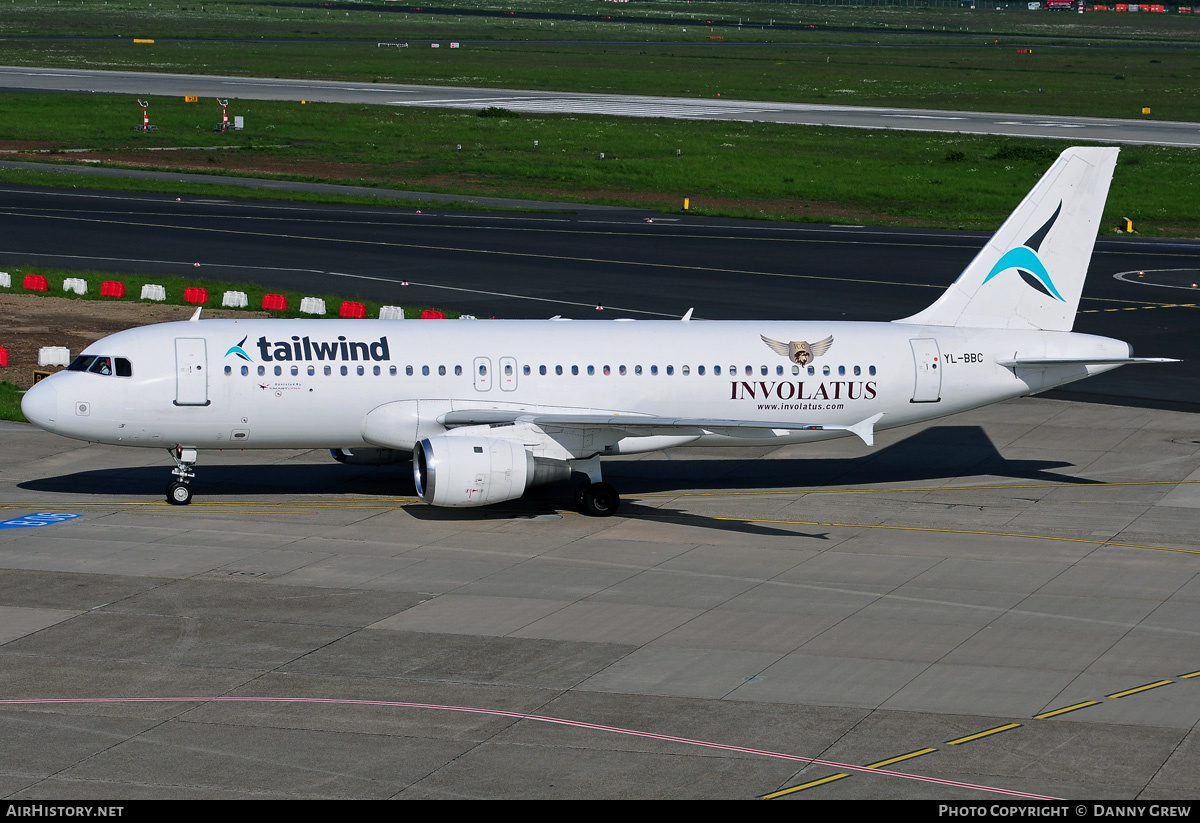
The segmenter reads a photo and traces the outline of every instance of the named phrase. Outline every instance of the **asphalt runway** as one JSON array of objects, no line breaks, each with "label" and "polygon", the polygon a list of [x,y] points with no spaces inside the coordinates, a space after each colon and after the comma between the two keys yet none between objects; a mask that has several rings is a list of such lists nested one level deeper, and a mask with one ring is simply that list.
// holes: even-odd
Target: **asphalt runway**
[{"label": "asphalt runway", "polygon": [[168,97],[190,95],[236,99],[285,100],[364,104],[479,109],[496,106],[525,113],[596,114],[616,116],[784,123],[799,125],[979,134],[1101,142],[1109,144],[1142,144],[1184,147],[1200,146],[1200,124],[1175,121],[1020,115],[1000,113],[866,107],[731,100],[727,98],[677,98],[625,95],[286,79],[0,66],[0,91],[70,91]]},{"label": "asphalt runway", "polygon": [[[1200,721],[1199,434],[1194,409],[1196,368],[1188,363],[1119,371],[1077,386],[1126,406],[1030,397],[882,435],[872,450],[850,439],[772,450],[685,450],[606,462],[605,476],[625,497],[619,516],[587,519],[565,507],[569,489],[550,486],[500,508],[448,512],[416,503],[407,464],[372,469],[337,465],[322,451],[201,453],[194,505],[181,510],[160,501],[171,463],[164,453],[80,444],[18,424],[0,423],[0,521],[0,554],[0,796],[15,800],[175,798],[906,798],[1005,801],[1018,797],[1169,800],[1200,797],[1196,724]],[[699,317],[890,319],[927,306],[985,240],[974,234],[676,219],[623,211],[532,215],[321,207],[9,188],[0,194],[1,262],[187,274],[198,261],[206,276],[374,295],[500,316],[666,317],[695,306]],[[1194,339],[1187,270],[1200,268],[1192,243],[1101,240],[1076,328],[1133,340],[1140,354],[1186,357]]]},{"label": "asphalt runway", "polygon": [[[955,278],[987,239],[980,233],[718,220],[617,209],[551,214],[446,211],[435,207],[396,209],[238,201],[209,198],[7,186],[0,189],[0,266],[30,265],[206,278],[448,309],[486,318],[542,318],[558,315],[581,319],[680,317],[691,308],[703,319],[825,319],[886,321],[910,315],[929,305]],[[1195,357],[1200,242],[1105,238],[1098,241],[1075,330],[1128,340],[1138,355],[1181,358],[1185,362],[1164,366],[1123,368],[1059,391],[1054,396],[1192,409],[1200,396],[1200,358]]]},{"label": "asphalt runway", "polygon": [[605,475],[626,497],[617,517],[592,520],[564,508],[570,489],[554,486],[493,510],[438,511],[415,502],[408,465],[368,469],[335,465],[324,452],[202,453],[194,505],[181,510],[160,500],[170,465],[165,453],[85,445],[13,423],[0,423],[0,755],[0,796],[10,800],[180,798],[904,798],[1006,802],[1032,797],[1163,800],[1200,797],[1200,540],[1200,442],[1194,414],[1027,398],[881,436],[874,450],[850,439],[767,451],[688,450],[608,462]]}]

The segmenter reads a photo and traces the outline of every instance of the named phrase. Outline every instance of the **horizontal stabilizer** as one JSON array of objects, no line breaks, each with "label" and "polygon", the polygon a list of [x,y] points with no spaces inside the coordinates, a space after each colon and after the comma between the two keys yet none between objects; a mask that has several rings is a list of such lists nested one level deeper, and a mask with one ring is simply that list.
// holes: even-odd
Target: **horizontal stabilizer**
[{"label": "horizontal stabilizer", "polygon": [[1031,368],[1065,365],[1118,365],[1179,362],[1176,358],[1136,358],[1132,357],[1122,358],[1054,358],[1030,357],[1001,360],[996,361],[999,365],[1010,368],[1020,367]]}]

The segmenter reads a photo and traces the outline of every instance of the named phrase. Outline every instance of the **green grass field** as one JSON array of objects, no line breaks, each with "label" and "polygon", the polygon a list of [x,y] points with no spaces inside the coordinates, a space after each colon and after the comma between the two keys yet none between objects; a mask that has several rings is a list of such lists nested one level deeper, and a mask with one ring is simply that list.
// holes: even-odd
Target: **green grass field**
[{"label": "green grass field", "polygon": [[[464,1],[424,10],[377,2],[277,5],[245,0],[148,4],[117,0],[101,5],[80,0],[0,0],[0,63],[658,94],[825,103],[1200,120],[1200,15],[1062,14],[1008,10],[658,0],[617,6],[580,0],[517,0],[500,5]],[[492,119],[456,111],[232,101],[229,113],[247,118],[244,133],[211,135],[220,112],[213,101],[151,100],[152,135],[133,132],[141,113],[132,96],[3,94],[0,140],[17,149],[37,148],[57,154],[9,155],[18,159],[81,160],[448,192],[616,203],[678,209],[686,196],[700,214],[981,228],[994,227],[1064,143],[780,126],[543,115]],[[1109,206],[1110,224],[1128,215],[1144,233],[1200,235],[1195,151],[1126,147]],[[177,186],[78,179],[72,184],[177,191]],[[3,170],[5,181],[62,184],[62,178]],[[457,39],[464,48],[428,49],[428,41]],[[409,49],[379,48],[378,42],[410,42]]]},{"label": "green grass field", "polygon": [[[148,135],[132,129],[141,112],[128,98],[93,95],[7,95],[11,116],[0,122],[0,140],[29,141],[39,137],[38,121],[57,123],[54,154],[22,155],[23,159],[59,160],[97,158],[148,167],[262,175],[265,169],[286,177],[406,189],[637,205],[677,212],[688,197],[692,213],[825,222],[861,222],[984,229],[996,227],[1066,143],[919,133],[807,128],[779,125],[554,115],[485,118],[469,111],[238,101],[232,111],[245,115],[248,128],[241,133],[211,134],[219,108],[170,98],[152,101],[152,118],[160,130]],[[1108,207],[1110,227],[1127,215],[1140,233],[1200,235],[1200,151],[1128,146],[1123,152]],[[3,169],[0,178],[10,182],[62,184],[62,178]],[[157,184],[156,190],[180,192],[177,184]],[[121,181],[128,188],[152,187],[140,181]],[[88,154],[73,153],[79,147],[97,150]],[[198,147],[180,151],[156,149]]]}]

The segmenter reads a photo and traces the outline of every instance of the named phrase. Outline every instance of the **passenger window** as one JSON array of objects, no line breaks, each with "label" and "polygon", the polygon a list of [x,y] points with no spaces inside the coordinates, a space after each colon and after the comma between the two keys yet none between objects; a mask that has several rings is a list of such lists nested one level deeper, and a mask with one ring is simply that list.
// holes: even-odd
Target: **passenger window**
[{"label": "passenger window", "polygon": [[765,376],[768,375],[769,371],[767,366],[764,365],[760,367],[761,375]]},{"label": "passenger window", "polygon": [[227,364],[224,368],[224,373],[227,377],[228,376],[232,374],[232,367],[228,365]]},{"label": "passenger window", "polygon": [[713,367],[714,372],[714,376],[715,375],[719,376],[721,373],[721,366],[717,365]]},{"label": "passenger window", "polygon": [[257,374],[260,376],[264,376],[266,372],[265,370],[265,366],[259,365],[257,368]]},{"label": "passenger window", "polygon": [[326,376],[330,376],[332,372],[331,366],[327,365],[325,365],[323,371],[324,375]]},{"label": "passenger window", "polygon": [[346,376],[348,373],[348,367],[344,365],[340,366],[340,372],[341,376]]},{"label": "passenger window", "polygon": [[421,367],[421,372],[423,376],[429,376],[430,370],[428,364]]},{"label": "passenger window", "polygon": [[703,376],[705,373],[705,368],[702,364],[701,366],[698,366],[697,371],[698,375]]},{"label": "passenger window", "polygon": [[650,368],[650,372],[652,376],[656,376],[658,373],[658,369],[657,365],[652,365]]},{"label": "passenger window", "polygon": [[822,374],[825,376],[829,376],[831,372],[830,367],[828,366],[824,366],[822,370]]},{"label": "passenger window", "polygon": [[293,376],[298,376],[299,372],[298,366],[293,365],[290,369],[290,374]]},{"label": "passenger window", "polygon": [[808,366],[807,367],[807,373],[810,377],[811,376],[815,375],[815,366],[811,365],[810,365]]},{"label": "passenger window", "polygon": [[413,376],[414,372],[412,365],[407,365],[405,370],[406,376]]},{"label": "passenger window", "polygon": [[586,370],[588,375],[591,376],[595,374],[595,370],[594,366],[589,365]]},{"label": "passenger window", "polygon": [[241,375],[244,376],[248,376],[249,371],[248,367],[243,365],[241,368]]},{"label": "passenger window", "polygon": [[531,367],[528,365],[524,365],[523,368],[523,374],[527,376],[531,375]]},{"label": "passenger window", "polygon": [[277,365],[274,368],[274,374],[279,377],[282,373],[282,367]]},{"label": "passenger window", "polygon": [[557,365],[556,367],[555,365],[555,374],[558,375],[562,375],[563,373],[563,368],[561,365]]},{"label": "passenger window", "polygon": [[603,374],[608,377],[611,373],[611,371],[610,366],[606,365],[604,366],[603,367]]},{"label": "passenger window", "polygon": [[868,371],[869,375],[874,376],[876,375],[876,367],[872,365],[868,367]]},{"label": "passenger window", "polygon": [[748,365],[744,369],[746,377],[747,376],[752,376],[753,374],[753,370],[752,366]]},{"label": "passenger window", "polygon": [[782,365],[778,365],[776,368],[776,374],[780,376],[784,375],[784,370]]},{"label": "passenger window", "polygon": [[634,367],[634,374],[638,376],[642,375],[643,371],[641,364]]},{"label": "passenger window", "polygon": [[792,374],[795,375],[799,375],[800,373],[800,367],[797,365],[793,365],[792,368]]},{"label": "passenger window", "polygon": [[478,372],[480,376],[486,376],[487,372],[487,366],[482,364],[478,367]]},{"label": "passenger window", "polygon": [[439,376],[445,376],[447,373],[446,367],[443,365],[438,366],[438,372]]},{"label": "passenger window", "polygon": [[578,366],[574,365],[572,366],[571,367],[571,374],[573,375],[577,375],[579,374],[579,370]]},{"label": "passenger window", "polygon": [[373,368],[373,374],[374,376],[378,376],[381,374],[381,370],[380,366],[376,365]]},{"label": "passenger window", "polygon": [[669,364],[666,368],[666,373],[669,377],[670,376],[674,374],[674,366]]},{"label": "passenger window", "polygon": [[393,365],[389,367],[389,375],[392,376],[396,376],[397,374],[397,366]]},{"label": "passenger window", "polygon": [[626,375],[627,371],[625,365],[621,365],[619,368],[619,374],[622,376]]},{"label": "passenger window", "polygon": [[861,374],[861,370],[860,366],[856,365],[853,368],[853,372],[855,376],[860,376]]},{"label": "passenger window", "polygon": [[461,376],[463,372],[461,364],[454,367],[454,372],[455,376]]},{"label": "passenger window", "polygon": [[547,368],[545,365],[541,365],[540,367],[539,365],[539,374],[543,376],[547,374]]},{"label": "passenger window", "polygon": [[309,365],[306,370],[308,376],[314,376],[315,374],[315,367],[311,365]]},{"label": "passenger window", "polygon": [[841,365],[838,368],[838,372],[839,376],[844,376],[846,372],[845,367]]},{"label": "passenger window", "polygon": [[364,373],[364,366],[360,365],[356,367],[357,375],[362,376]]}]

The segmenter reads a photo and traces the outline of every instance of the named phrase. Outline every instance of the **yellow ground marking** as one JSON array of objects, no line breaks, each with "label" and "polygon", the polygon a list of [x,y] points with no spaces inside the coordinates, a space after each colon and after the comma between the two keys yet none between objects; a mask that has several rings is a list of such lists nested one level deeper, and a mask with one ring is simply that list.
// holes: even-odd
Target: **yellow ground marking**
[{"label": "yellow ground marking", "polygon": [[1022,723],[1011,723],[974,734],[948,741],[946,745],[958,745],[987,737],[999,733],[1021,727]]},{"label": "yellow ground marking", "polygon": [[852,488],[808,488],[773,490],[694,492],[671,492],[651,493],[636,495],[640,499],[683,497],[757,496],[762,495],[852,494],[871,493],[902,493],[1009,490],[1118,487],[1129,486],[1178,485],[1200,483],[1200,480],[1185,480],[1146,481],[1088,481],[1068,483],[1008,484],[960,486]]},{"label": "yellow ground marking", "polygon": [[1120,698],[1157,688],[1173,683],[1174,681],[1167,679],[1159,681],[1130,689],[1108,695],[1109,698]]},{"label": "yellow ground marking", "polygon": [[762,796],[761,799],[774,799],[785,795],[832,782],[849,777],[850,773],[840,773],[831,776]]},{"label": "yellow ground marking", "polygon": [[[796,525],[836,528],[873,529],[887,530],[1003,537],[1093,544],[1097,545],[1185,553],[1200,555],[1200,550],[1127,543],[1103,540],[1096,538],[1090,539],[976,530],[887,525],[879,524],[861,524],[757,518],[719,517],[710,517],[711,520],[778,525]],[[693,517],[704,517],[699,514]]]},{"label": "yellow ground marking", "polygon": [[937,748],[929,748],[921,749],[875,763],[867,766],[866,768],[875,769],[882,768],[889,765],[937,751]]},{"label": "yellow ground marking", "polygon": [[1180,679],[1188,679],[1196,677],[1200,677],[1200,671],[1195,671],[1186,674],[1180,675]]},{"label": "yellow ground marking", "polygon": [[1046,719],[1096,705],[1100,705],[1101,701],[1091,700],[1041,714],[1035,715],[1035,719]]}]

